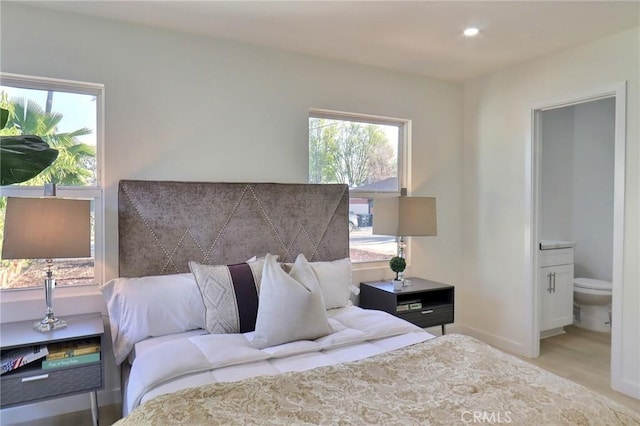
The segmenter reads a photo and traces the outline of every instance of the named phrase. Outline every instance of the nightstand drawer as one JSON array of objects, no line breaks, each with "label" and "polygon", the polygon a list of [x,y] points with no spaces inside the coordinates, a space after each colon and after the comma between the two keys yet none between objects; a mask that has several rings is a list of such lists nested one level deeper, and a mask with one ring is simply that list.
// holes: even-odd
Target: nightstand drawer
[{"label": "nightstand drawer", "polygon": [[98,362],[79,367],[55,370],[35,370],[27,375],[21,374],[17,377],[2,377],[2,391],[0,395],[2,407],[34,401],[51,397],[58,397],[81,392],[88,392],[102,387],[102,362]]},{"label": "nightstand drawer", "polygon": [[454,322],[454,305],[445,305],[447,306],[427,307],[417,311],[402,313],[398,313],[397,316],[416,325],[424,328],[444,324],[449,324]]}]

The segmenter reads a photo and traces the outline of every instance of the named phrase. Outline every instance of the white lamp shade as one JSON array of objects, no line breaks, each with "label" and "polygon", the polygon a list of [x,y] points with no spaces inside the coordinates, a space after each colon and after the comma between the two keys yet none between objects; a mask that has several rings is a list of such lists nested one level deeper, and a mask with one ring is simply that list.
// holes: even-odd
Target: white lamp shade
[{"label": "white lamp shade", "polygon": [[373,233],[377,235],[408,236],[437,236],[436,203],[435,197],[396,197],[394,198],[380,198],[374,200],[373,211]]},{"label": "white lamp shade", "polygon": [[43,259],[91,257],[91,235],[90,200],[84,200],[57,198],[25,198],[7,197],[2,255],[2,259]]}]

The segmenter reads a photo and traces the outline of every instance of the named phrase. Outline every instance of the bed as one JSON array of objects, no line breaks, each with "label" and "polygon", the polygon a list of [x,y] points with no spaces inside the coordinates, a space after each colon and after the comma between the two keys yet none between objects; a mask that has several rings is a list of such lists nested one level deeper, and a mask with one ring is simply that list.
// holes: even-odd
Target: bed
[{"label": "bed", "polygon": [[119,277],[101,287],[108,306],[116,362],[123,367],[123,417],[117,425],[164,424],[462,424],[473,423],[558,424],[640,424],[640,415],[578,385],[497,350],[471,337],[456,334],[438,337],[386,313],[353,306],[348,240],[348,188],[343,185],[121,181],[119,185]]}]

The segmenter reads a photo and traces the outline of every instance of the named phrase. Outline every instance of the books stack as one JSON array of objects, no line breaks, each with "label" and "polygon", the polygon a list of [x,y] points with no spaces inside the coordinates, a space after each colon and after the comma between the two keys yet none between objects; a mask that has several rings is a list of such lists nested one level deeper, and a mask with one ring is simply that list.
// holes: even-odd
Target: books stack
[{"label": "books stack", "polygon": [[48,355],[48,348],[44,345],[36,345],[38,346],[23,347],[5,351],[2,352],[1,361],[1,370],[0,374],[4,374],[37,360],[43,358]]},{"label": "books stack", "polygon": [[423,309],[422,308],[422,304],[420,299],[416,299],[412,300],[404,300],[399,302],[396,307],[396,312],[406,312]]},{"label": "books stack", "polygon": [[48,369],[66,367],[96,362],[100,360],[100,343],[95,340],[76,340],[78,341],[63,342],[49,345],[49,352],[42,364],[42,369]]}]

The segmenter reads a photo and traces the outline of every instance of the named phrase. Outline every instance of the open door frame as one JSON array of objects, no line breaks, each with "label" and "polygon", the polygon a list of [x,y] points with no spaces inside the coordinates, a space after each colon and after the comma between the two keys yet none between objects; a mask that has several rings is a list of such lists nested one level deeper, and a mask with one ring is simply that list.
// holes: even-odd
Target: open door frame
[{"label": "open door frame", "polygon": [[624,228],[625,161],[626,155],[626,81],[559,98],[538,102],[530,108],[528,120],[529,124],[526,152],[525,179],[525,211],[527,216],[525,220],[525,263],[524,280],[528,283],[526,295],[529,309],[527,315],[529,335],[525,340],[525,355],[534,358],[540,355],[540,322],[541,300],[537,285],[538,264],[539,204],[539,179],[541,128],[541,113],[546,110],[564,107],[605,98],[615,98],[614,188],[613,237],[612,314],[611,357],[611,385],[613,389],[628,393],[622,375],[622,307]]}]

